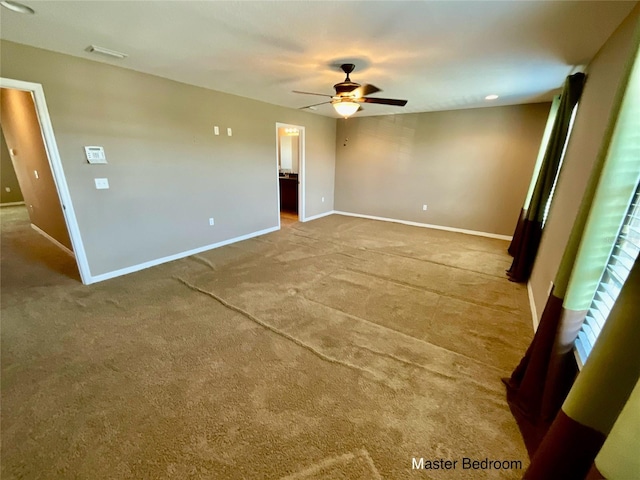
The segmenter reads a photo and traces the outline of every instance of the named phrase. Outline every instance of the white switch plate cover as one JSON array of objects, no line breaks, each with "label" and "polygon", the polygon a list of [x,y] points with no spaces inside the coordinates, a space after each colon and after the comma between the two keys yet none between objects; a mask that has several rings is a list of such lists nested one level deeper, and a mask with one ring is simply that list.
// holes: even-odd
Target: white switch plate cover
[{"label": "white switch plate cover", "polygon": [[232,130],[231,128],[227,128],[227,132],[228,136],[232,136]]},{"label": "white switch plate cover", "polygon": [[37,170],[34,170],[34,175],[36,179],[39,179],[39,174]]},{"label": "white switch plate cover", "polygon": [[425,205],[427,204],[423,205],[422,209],[423,211],[427,211],[427,205]]},{"label": "white switch plate cover", "polygon": [[209,224],[210,226],[214,226],[215,225],[214,218],[209,218]]},{"label": "white switch plate cover", "polygon": [[109,185],[108,180],[107,178],[95,178],[94,181],[95,181],[96,189],[109,189]]},{"label": "white switch plate cover", "polygon": [[214,133],[215,135],[219,135],[219,128],[218,126],[214,126]]}]

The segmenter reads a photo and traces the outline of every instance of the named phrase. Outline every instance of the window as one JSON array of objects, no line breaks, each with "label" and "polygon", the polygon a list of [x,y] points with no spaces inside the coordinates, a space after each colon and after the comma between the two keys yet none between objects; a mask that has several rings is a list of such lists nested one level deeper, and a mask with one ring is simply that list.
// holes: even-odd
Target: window
[{"label": "window", "polygon": [[575,343],[577,360],[580,368],[584,365],[599,335],[640,251],[640,183],[639,183],[624,220],[606,267],[601,278],[595,295]]},{"label": "window", "polygon": [[554,179],[553,185],[546,203],[543,215],[542,224],[542,228],[546,223],[558,180],[564,159],[571,134],[577,111],[578,107],[578,104],[576,104],[572,112],[569,125],[566,139],[564,144],[559,163],[558,168],[556,175]]}]

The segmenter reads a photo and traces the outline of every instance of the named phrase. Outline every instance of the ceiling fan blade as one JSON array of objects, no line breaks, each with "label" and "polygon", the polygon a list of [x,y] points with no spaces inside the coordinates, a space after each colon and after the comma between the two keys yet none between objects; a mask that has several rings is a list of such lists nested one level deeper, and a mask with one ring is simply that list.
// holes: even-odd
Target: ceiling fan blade
[{"label": "ceiling fan blade", "polygon": [[312,95],[329,97],[333,97],[333,95],[323,94],[310,92],[298,91],[292,91],[293,93],[302,94]]},{"label": "ceiling fan blade", "polygon": [[392,99],[378,98],[371,98],[364,97],[356,100],[365,103],[374,103],[387,105],[400,106],[404,106],[407,104],[407,100]]},{"label": "ceiling fan blade", "polygon": [[381,91],[378,87],[368,84],[366,84],[359,87],[358,87],[351,92],[350,93],[354,96],[359,98],[362,97]]},{"label": "ceiling fan blade", "polygon": [[302,107],[298,108],[301,109],[306,109],[308,108],[317,106],[325,104],[331,103],[331,101],[325,101],[327,102],[323,102],[315,104],[309,105]]}]

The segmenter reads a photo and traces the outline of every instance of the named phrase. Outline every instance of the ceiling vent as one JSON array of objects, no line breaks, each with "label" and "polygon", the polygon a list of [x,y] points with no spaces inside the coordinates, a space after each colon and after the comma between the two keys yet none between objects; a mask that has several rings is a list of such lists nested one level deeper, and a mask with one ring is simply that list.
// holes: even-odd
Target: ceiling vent
[{"label": "ceiling vent", "polygon": [[119,52],[102,47],[94,45],[90,45],[86,50],[87,52],[92,53],[100,54],[108,56],[115,58],[123,59],[129,56],[124,53]]}]

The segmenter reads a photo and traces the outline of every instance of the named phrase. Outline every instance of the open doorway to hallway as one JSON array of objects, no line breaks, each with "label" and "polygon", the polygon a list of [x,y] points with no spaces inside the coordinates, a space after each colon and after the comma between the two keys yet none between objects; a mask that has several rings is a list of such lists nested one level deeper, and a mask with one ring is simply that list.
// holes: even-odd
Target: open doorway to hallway
[{"label": "open doorway to hallway", "polygon": [[[26,261],[41,262],[43,267],[53,268],[58,273],[72,278],[77,281],[81,280],[63,210],[58,193],[33,96],[31,91],[2,87],[0,91],[0,123],[3,139],[2,152],[2,171],[15,174],[2,179],[2,189],[8,194],[13,192],[16,198],[20,197],[20,201],[4,202],[1,213],[2,220],[3,274],[6,270],[4,266],[9,266],[11,256],[18,256]],[[12,187],[4,184],[16,180],[17,184]]]},{"label": "open doorway to hallway", "polygon": [[304,221],[305,214],[304,197],[304,168],[305,128],[301,126],[278,123],[276,124],[277,140],[278,193],[280,217],[280,226],[287,226],[298,221]]}]

